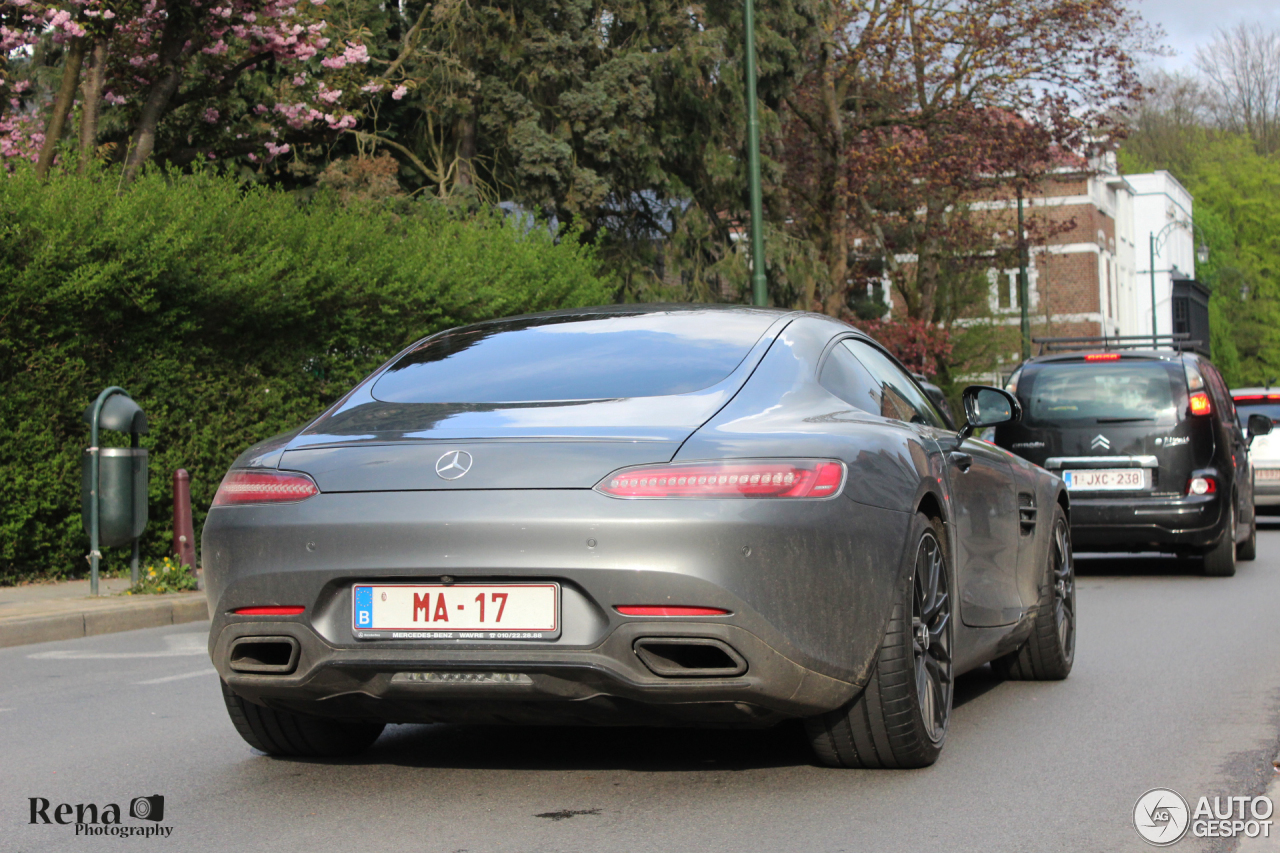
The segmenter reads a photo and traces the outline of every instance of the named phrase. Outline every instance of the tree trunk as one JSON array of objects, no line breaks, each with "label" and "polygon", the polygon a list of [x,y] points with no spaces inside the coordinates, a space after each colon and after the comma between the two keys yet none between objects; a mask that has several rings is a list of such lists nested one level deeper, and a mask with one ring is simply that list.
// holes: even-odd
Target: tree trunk
[{"label": "tree trunk", "polygon": [[95,38],[90,56],[90,63],[82,94],[82,113],[79,134],[79,155],[78,172],[83,175],[95,150],[106,71],[108,39],[101,35]]},{"label": "tree trunk", "polygon": [[458,120],[456,130],[458,141],[458,159],[456,185],[469,187],[474,186],[475,180],[473,164],[476,153],[476,119],[474,107],[470,107]]},{"label": "tree trunk", "polygon": [[182,80],[186,50],[197,50],[199,46],[192,43],[196,38],[192,13],[176,0],[172,0],[167,5],[167,16],[159,53],[161,66],[168,68],[153,85],[144,103],[132,136],[122,178],[122,185],[132,182],[141,166],[153,153],[157,128]]},{"label": "tree trunk", "polygon": [[52,166],[57,146],[61,138],[67,118],[70,112],[78,86],[85,50],[84,39],[77,37],[70,42],[61,82],[53,104],[36,167],[37,176],[42,180],[46,178]]}]

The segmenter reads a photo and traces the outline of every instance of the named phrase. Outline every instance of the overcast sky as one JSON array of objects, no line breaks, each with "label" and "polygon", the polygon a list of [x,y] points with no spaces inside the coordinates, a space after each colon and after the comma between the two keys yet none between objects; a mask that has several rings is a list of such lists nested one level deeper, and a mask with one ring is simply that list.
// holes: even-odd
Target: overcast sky
[{"label": "overcast sky", "polygon": [[1158,60],[1160,66],[1171,71],[1189,68],[1193,62],[1196,48],[1210,41],[1218,28],[1231,27],[1241,22],[1248,23],[1259,22],[1271,28],[1280,30],[1280,0],[1129,0],[1146,21],[1162,26],[1166,34],[1166,44],[1177,52],[1176,56]]}]

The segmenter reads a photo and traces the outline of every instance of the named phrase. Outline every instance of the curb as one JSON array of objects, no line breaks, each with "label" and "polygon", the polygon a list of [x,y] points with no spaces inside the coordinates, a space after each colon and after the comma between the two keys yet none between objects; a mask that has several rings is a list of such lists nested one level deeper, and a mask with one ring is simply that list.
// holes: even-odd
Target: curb
[{"label": "curb", "polygon": [[162,596],[153,601],[133,600],[120,605],[89,608],[81,611],[30,617],[16,617],[0,619],[0,648],[61,640],[204,620],[209,618],[208,606],[203,592],[177,596]]}]

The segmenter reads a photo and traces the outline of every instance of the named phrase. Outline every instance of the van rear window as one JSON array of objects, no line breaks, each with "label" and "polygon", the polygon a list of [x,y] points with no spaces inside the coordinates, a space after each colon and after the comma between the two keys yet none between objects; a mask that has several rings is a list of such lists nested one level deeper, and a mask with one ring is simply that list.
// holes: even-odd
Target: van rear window
[{"label": "van rear window", "polygon": [[1024,373],[1017,387],[1028,425],[1087,425],[1113,423],[1147,423],[1168,425],[1177,424],[1178,383],[1185,383],[1180,366],[1175,371],[1163,362],[1132,359],[1106,363],[1072,362],[1043,364]]}]

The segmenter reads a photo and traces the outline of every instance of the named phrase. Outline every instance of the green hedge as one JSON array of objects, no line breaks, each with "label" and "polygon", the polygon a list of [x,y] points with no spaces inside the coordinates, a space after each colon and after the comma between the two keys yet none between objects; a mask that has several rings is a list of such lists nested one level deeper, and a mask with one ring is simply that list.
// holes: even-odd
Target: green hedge
[{"label": "green hedge", "polygon": [[[0,178],[0,583],[85,574],[87,542],[79,517],[79,462],[89,434],[80,414],[103,386],[123,385],[150,418],[151,519],[143,553],[154,561],[170,551],[171,473],[180,466],[191,472],[196,531],[226,466],[248,445],[311,419],[376,366],[415,338],[449,326],[520,313],[611,301],[611,287],[599,278],[592,250],[573,239],[557,243],[542,229],[525,229],[494,213],[460,216],[431,201],[346,206],[322,196],[302,204],[285,192],[246,188],[223,176],[146,174],[121,194],[114,177],[62,175],[43,185],[25,168]],[[119,571],[128,563],[124,548],[108,552],[107,569]]]}]

